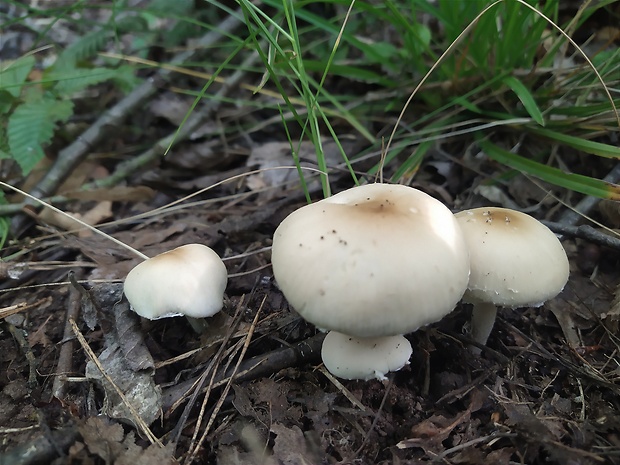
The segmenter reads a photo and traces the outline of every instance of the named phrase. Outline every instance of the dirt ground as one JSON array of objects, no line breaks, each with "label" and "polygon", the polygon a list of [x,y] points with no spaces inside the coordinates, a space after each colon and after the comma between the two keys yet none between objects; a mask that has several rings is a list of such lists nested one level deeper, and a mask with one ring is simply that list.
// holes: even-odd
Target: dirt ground
[{"label": "dirt ground", "polygon": [[[575,465],[620,464],[620,304],[616,299],[620,277],[620,249],[600,244],[600,234],[588,240],[566,232],[562,241],[571,262],[570,280],[561,295],[539,308],[502,309],[487,346],[478,357],[468,351],[469,305],[460,305],[440,322],[407,336],[414,349],[410,364],[384,381],[340,381],[320,365],[321,334],[291,309],[273,279],[269,249],[274,230],[286,215],[306,203],[294,171],[252,171],[291,163],[289,144],[279,124],[233,137],[219,136],[222,119],[231,126],[246,127],[264,117],[233,106],[201,122],[196,139],[180,141],[166,158],[152,158],[114,184],[76,195],[78,187],[114,175],[125,161],[175,130],[193,99],[183,100],[163,88],[119,124],[110,124],[88,158],[81,161],[57,192],[66,196],[59,207],[99,225],[99,229],[150,257],[189,242],[210,245],[225,261],[230,276],[224,309],[199,336],[182,317],[148,321],[133,315],[121,293],[124,276],[142,259],[116,242],[76,227],[59,216],[29,208],[12,219],[19,236],[6,244],[2,257],[17,255],[0,267],[0,465],[58,464],[254,464],[277,465],[341,464],[541,464]],[[493,203],[475,189],[503,168],[488,161],[464,167],[458,141],[432,149],[410,184],[436,197],[454,211]],[[558,221],[566,209],[523,176],[513,176],[499,190],[539,219]],[[334,193],[353,185],[331,144],[325,143]],[[9,170],[1,172],[29,191],[54,160],[60,141],[49,149],[50,160],[24,181]],[[615,204],[602,204],[590,214],[612,227],[620,216]],[[616,166],[605,160],[587,166],[588,174],[602,178]],[[346,153],[358,154],[361,141],[343,135]],[[571,205],[579,200],[578,196],[545,186]],[[316,178],[307,178],[313,200],[322,197]],[[570,153],[563,160],[572,167],[584,162],[578,154]],[[301,159],[311,167],[312,149],[304,144]],[[89,122],[103,110],[90,100]],[[361,174],[379,159],[354,164]],[[182,81],[198,89],[204,81]],[[123,98],[114,92],[109,101]],[[89,127],[78,121],[77,130]]]},{"label": "dirt ground", "polygon": [[[0,418],[4,464],[39,463],[173,463],[171,456],[184,460],[197,443],[196,463],[246,464],[383,463],[478,463],[577,464],[620,463],[617,320],[612,301],[618,279],[617,252],[568,237],[563,242],[571,261],[571,278],[561,295],[539,309],[502,310],[487,347],[480,356],[472,356],[466,348],[469,307],[461,306],[439,323],[408,336],[414,348],[411,364],[385,381],[337,381],[319,365],[320,334],[291,310],[271,277],[268,249],[273,231],[286,214],[304,203],[294,189],[266,199],[255,193],[232,201],[221,199],[248,192],[247,184],[221,188],[204,199],[204,204],[104,229],[150,256],[186,243],[197,242],[209,245],[226,258],[230,279],[224,316],[215,319],[201,337],[181,318],[140,322],[121,300],[119,280],[139,261],[126,250],[97,235],[48,234],[16,243],[13,247],[30,247],[26,265],[7,264],[19,277],[4,279],[0,303],[4,312],[17,311],[1,323]],[[111,386],[89,365],[88,347],[128,397],[134,388],[140,393],[132,398],[150,427],[151,441]],[[154,197],[146,201],[116,205],[113,219],[145,212],[171,199]],[[189,387],[200,379],[200,393],[192,398]],[[66,321],[68,314],[76,321],[74,330]],[[69,360],[60,353],[69,344]],[[161,393],[154,401],[146,390]],[[66,285],[70,271],[76,284]]]}]

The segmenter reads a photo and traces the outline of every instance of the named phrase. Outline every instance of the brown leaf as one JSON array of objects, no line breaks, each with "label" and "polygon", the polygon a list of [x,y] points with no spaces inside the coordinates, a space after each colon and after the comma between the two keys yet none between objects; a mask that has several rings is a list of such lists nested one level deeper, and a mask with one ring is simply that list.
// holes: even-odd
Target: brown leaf
[{"label": "brown leaf", "polygon": [[[92,208],[82,215],[82,221],[90,225],[95,225],[103,221],[112,217],[112,201],[101,201]],[[88,237],[94,234],[91,230],[87,229],[81,229],[78,234],[81,237]]]},{"label": "brown leaf", "polygon": [[[162,405],[161,392],[160,386],[156,385],[153,379],[153,370],[144,370],[136,372],[131,369],[117,341],[112,337],[107,337],[106,342],[106,348],[98,358],[104,370],[144,422],[150,424],[159,416]],[[103,389],[106,397],[105,408],[105,413],[111,417],[124,419],[131,422],[135,422],[135,417],[118,394],[117,389],[106,379],[93,362],[89,361],[86,367],[86,377],[98,383]]]},{"label": "brown leaf", "polygon": [[46,326],[51,317],[50,315],[46,320],[35,332],[28,335],[28,342],[31,347],[33,347],[37,344],[41,344],[44,347],[48,347],[52,343],[45,331]]},{"label": "brown leaf", "polygon": [[67,192],[63,195],[68,198],[89,201],[120,201],[143,202],[151,200],[155,196],[155,191],[149,187],[145,186],[114,186],[114,187],[94,189],[86,191],[82,190]]},{"label": "brown leaf", "polygon": [[155,444],[151,444],[145,449],[135,446],[130,448],[115,461],[115,465],[176,465],[179,463],[174,457],[175,448],[173,444],[169,444],[162,448]]},{"label": "brown leaf", "polygon": [[308,442],[300,428],[296,425],[289,428],[279,423],[272,423],[270,431],[276,434],[273,450],[274,456],[281,465],[299,465],[319,463],[318,457],[308,450]]},{"label": "brown leaf", "polygon": [[91,453],[97,455],[108,463],[112,463],[118,454],[124,449],[121,443],[124,437],[124,432],[121,425],[110,421],[103,417],[92,417],[87,419],[85,423],[79,426],[79,430],[82,436],[84,442]]},{"label": "brown leaf", "polygon": [[453,418],[448,418],[440,414],[435,414],[419,423],[412,428],[412,432],[413,438],[403,440],[396,445],[401,449],[415,447],[419,447],[427,451],[433,452],[442,447],[441,443],[448,438],[454,429],[458,426],[469,421],[472,413],[480,409],[483,403],[484,395],[480,390],[473,390],[470,398],[470,402],[468,407],[465,411]]},{"label": "brown leaf", "polygon": [[124,300],[114,306],[115,327],[120,347],[130,368],[135,371],[154,369],[155,365],[154,361],[145,343],[140,327],[139,317],[136,313],[130,310],[128,301]]}]

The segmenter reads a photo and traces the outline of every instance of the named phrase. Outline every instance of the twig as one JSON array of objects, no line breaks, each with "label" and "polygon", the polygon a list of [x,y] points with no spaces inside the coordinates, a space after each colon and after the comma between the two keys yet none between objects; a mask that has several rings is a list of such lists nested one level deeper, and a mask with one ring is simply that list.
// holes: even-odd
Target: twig
[{"label": "twig", "polygon": [[245,69],[249,68],[258,58],[258,54],[251,54],[240,66],[240,68],[227,78],[225,82],[212,99],[207,102],[202,110],[194,112],[187,120],[179,133],[174,132],[159,140],[147,150],[139,155],[118,164],[115,170],[110,176],[93,182],[84,186],[84,189],[107,187],[114,186],[136,171],[164,154],[172,142],[178,142],[187,138],[196,130],[219,109],[224,98],[233,87],[237,86],[246,75]]},{"label": "twig", "polygon": [[491,442],[501,438],[514,438],[519,435],[516,433],[495,433],[493,434],[477,438],[457,445],[451,448],[447,449],[436,455],[432,457],[434,461],[441,461],[445,459],[448,455],[455,453],[474,445],[481,443],[491,443]]},{"label": "twig", "polygon": [[383,410],[390,391],[394,384],[394,375],[393,373],[389,375],[389,380],[385,389],[384,395],[379,406],[372,423],[369,429],[366,433],[361,444],[358,449],[354,453],[353,458],[357,458],[368,442],[369,438],[371,434],[375,429],[381,416]]},{"label": "twig", "polygon": [[[189,401],[186,405],[183,412],[170,436],[173,443],[177,443],[192,409],[195,404],[198,397],[203,390],[208,375],[211,373],[211,377],[209,383],[206,388],[205,398],[208,398],[214,383],[217,371],[216,369],[224,354],[228,342],[234,335],[241,320],[240,316],[244,305],[244,296],[242,296],[237,306],[233,320],[233,322],[224,338],[221,342],[220,346],[207,367],[199,377],[192,384],[183,396],[178,399],[170,408],[166,414],[168,414],[175,410],[184,400],[190,391]],[[198,422],[202,421],[199,417]]]},{"label": "twig", "polygon": [[78,429],[74,426],[59,429],[51,432],[51,438],[48,439],[45,435],[41,434],[32,440],[16,446],[7,452],[0,455],[0,464],[23,465],[31,465],[45,463],[51,463],[58,456],[57,449],[65,451],[73,444],[78,437]]},{"label": "twig", "polygon": [[[77,321],[81,305],[81,294],[75,286],[71,286],[70,290],[63,336],[57,364],[56,375],[53,382],[52,389],[52,395],[61,400],[65,397],[66,387],[65,379],[72,371],[72,363],[74,346],[73,341],[74,337],[70,322],[72,320]],[[75,281],[75,276],[70,275],[71,282]]]},{"label": "twig", "polygon": [[[220,397],[198,442],[197,442],[192,451],[191,446],[194,445],[194,440],[190,446],[190,454],[184,464],[191,464],[194,460],[198,451],[201,449],[204,442],[227,396],[233,381],[235,374],[237,373],[249,346],[260,315],[268,295],[266,293],[255,315],[246,337],[245,342],[233,371]],[[206,408],[206,403],[203,403],[203,408]]]},{"label": "twig", "polygon": [[589,225],[574,226],[556,222],[543,221],[541,222],[554,232],[566,236],[580,238],[595,244],[611,248],[616,250],[620,250],[620,238],[602,232]]},{"label": "twig", "polygon": [[[243,361],[234,377],[234,381],[245,381],[272,375],[283,369],[304,364],[316,363],[320,361],[320,350],[325,334],[320,333],[290,347],[281,348]],[[169,408],[186,393],[188,389],[197,379],[193,378],[165,390],[162,395],[163,409],[165,410]],[[224,385],[233,375],[227,371],[218,371],[214,381],[214,388]]]}]

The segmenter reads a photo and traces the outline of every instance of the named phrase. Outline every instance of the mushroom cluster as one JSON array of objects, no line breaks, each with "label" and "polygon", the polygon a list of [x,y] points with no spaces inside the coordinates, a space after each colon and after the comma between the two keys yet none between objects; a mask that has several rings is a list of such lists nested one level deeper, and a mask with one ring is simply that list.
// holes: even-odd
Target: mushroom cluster
[{"label": "mushroom cluster", "polygon": [[466,244],[456,220],[450,210],[437,200],[421,191],[402,185],[370,184],[352,188],[297,210],[284,219],[275,232],[272,247],[272,263],[275,280],[290,304],[302,317],[322,330],[329,330],[322,349],[322,358],[327,369],[336,376],[348,379],[384,378],[387,372],[400,369],[407,363],[412,351],[410,343],[402,335],[439,320],[453,310],[465,291],[469,280],[469,259]]}]

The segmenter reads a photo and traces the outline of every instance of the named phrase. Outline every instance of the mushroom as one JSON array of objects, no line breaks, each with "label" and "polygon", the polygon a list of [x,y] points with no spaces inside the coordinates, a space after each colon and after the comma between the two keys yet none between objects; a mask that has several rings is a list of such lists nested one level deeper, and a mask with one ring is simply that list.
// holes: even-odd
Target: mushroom
[{"label": "mushroom", "polygon": [[133,310],[142,317],[152,320],[168,317],[185,315],[196,330],[195,319],[213,316],[223,308],[223,297],[227,282],[227,269],[217,253],[205,245],[197,244],[187,244],[148,259],[134,267],[128,274],[124,283],[124,292]]},{"label": "mushroom", "polygon": [[[467,287],[469,271],[469,261],[466,245],[454,216],[441,202],[418,190],[404,185],[370,184],[352,188],[316,203],[304,206],[286,217],[275,231],[272,248],[272,265],[276,281],[289,303],[304,319],[324,330],[333,330],[351,337],[350,343],[358,348],[366,347],[369,341],[364,339],[402,335],[439,320],[453,309]],[[367,372],[381,379],[385,374],[385,368],[379,368],[365,356],[360,356],[358,362],[368,362]],[[328,346],[322,351],[327,369],[334,365],[324,356],[332,350]]]},{"label": "mushroom", "polygon": [[[569,263],[564,249],[555,234],[539,221],[524,213],[509,209],[494,207],[485,207],[458,212],[455,216],[465,237],[469,250],[471,271],[468,288],[463,297],[464,302],[473,304],[471,327],[471,338],[480,344],[485,345],[494,324],[498,306],[513,308],[526,307],[539,307],[546,301],[554,297],[564,288],[569,276]],[[480,353],[479,349],[471,347],[473,352]]]},{"label": "mushroom", "polygon": [[407,364],[412,352],[411,343],[402,335],[389,336],[372,338],[357,338],[335,331],[331,331],[325,336],[321,353],[324,364],[330,373],[344,379],[357,379],[368,380],[373,378],[384,379],[386,373],[399,370]]}]

